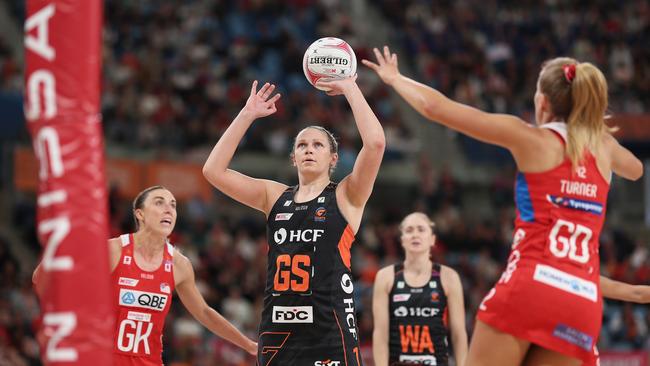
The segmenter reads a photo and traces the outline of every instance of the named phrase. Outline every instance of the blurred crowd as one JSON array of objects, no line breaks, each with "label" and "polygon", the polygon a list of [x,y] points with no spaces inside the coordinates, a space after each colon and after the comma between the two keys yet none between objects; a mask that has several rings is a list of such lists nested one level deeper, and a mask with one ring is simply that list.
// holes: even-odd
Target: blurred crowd
[{"label": "blurred crowd", "polygon": [[[275,82],[283,96],[276,114],[252,125],[239,149],[288,156],[294,134],[306,124],[322,124],[340,138],[341,173],[353,165],[358,141],[345,101],[316,92],[305,80],[301,63],[304,49],[320,36],[335,35],[351,43],[359,59],[368,58],[371,45],[360,43],[344,0],[259,0],[239,1],[105,0],[102,106],[106,144],[155,152],[158,156],[190,154],[194,148],[213,145],[245,102],[252,79]],[[564,53],[596,64],[607,74],[613,112],[649,113],[643,99],[650,93],[649,3],[645,1],[524,1],[471,0],[444,2],[429,0],[384,0],[366,2],[382,12],[394,37],[386,42],[401,49],[400,59],[417,77],[455,99],[490,111],[514,113],[532,121],[532,96],[541,61]],[[459,182],[447,168],[436,170],[426,156],[419,161],[419,185],[405,188],[403,204],[385,204],[372,197],[352,251],[361,340],[367,346],[371,340],[371,290],[376,270],[401,259],[398,224],[403,216],[414,209],[428,213],[436,223],[438,239],[432,258],[458,270],[463,282],[469,329],[479,302],[502,272],[510,247],[513,217],[512,168],[478,188]],[[197,284],[209,304],[252,337],[256,337],[266,273],[266,235],[263,217],[218,194],[208,202],[198,197],[182,203],[173,240],[195,266]],[[8,239],[0,236],[0,365],[39,365],[35,329],[38,319],[38,302],[31,290],[31,268],[21,268]],[[245,354],[194,323],[176,298],[167,321],[164,342],[166,364],[238,366],[252,364]],[[601,271],[612,278],[636,284],[650,284],[650,258],[647,245],[606,224],[601,239]],[[650,312],[647,307],[606,301],[599,347],[611,350],[650,349]],[[412,158],[413,134],[399,115],[386,87],[369,83],[365,95],[383,123],[389,141],[385,160]],[[16,196],[12,222],[35,259],[40,251],[35,236],[34,196]],[[22,91],[22,66],[0,34],[0,92]],[[112,188],[110,198],[112,236],[133,230],[129,198]],[[478,144],[463,144],[469,157],[486,157]],[[21,2],[11,2],[11,11],[20,19]],[[482,210],[467,201],[479,199]]]},{"label": "blurred crowd", "polygon": [[[213,145],[245,103],[252,80],[275,83],[282,96],[277,113],[254,124],[239,148],[244,150],[268,152],[275,155],[287,155],[294,135],[306,124],[322,124],[336,132],[345,148],[356,132],[344,123],[348,118],[347,108],[342,98],[332,98],[318,92],[306,82],[302,67],[303,54],[308,45],[322,35],[335,35],[352,43],[359,59],[367,54],[367,49],[358,43],[352,34],[351,19],[337,2],[297,1],[244,1],[134,2],[114,0],[106,3],[105,51],[103,104],[106,138],[113,143],[147,148],[155,146],[160,151],[187,151],[195,147]],[[379,91],[366,96],[384,120],[392,119],[399,126],[400,120],[392,117],[387,93]]]},{"label": "blurred crowd", "polygon": [[[254,124],[240,145],[241,150],[288,156],[293,136],[306,125],[321,124],[335,133],[344,152],[352,148],[357,134],[343,98],[332,98],[316,90],[306,81],[302,67],[303,53],[310,43],[325,35],[334,35],[347,41],[352,45],[359,60],[368,57],[368,47],[358,42],[352,31],[352,20],[345,10],[346,6],[335,1],[298,0],[230,1],[152,1],[106,0],[105,7],[102,95],[102,110],[106,145],[152,151],[157,156],[192,155],[192,150],[212,146],[246,102],[253,80],[275,83],[282,98],[278,103],[278,113]],[[403,158],[403,152],[412,150],[408,143],[411,133],[394,110],[386,88],[382,86],[366,91],[366,97],[385,126],[389,142],[389,158]],[[0,34],[0,90],[17,92],[22,90],[22,65],[4,44]]]},{"label": "blurred crowd", "polygon": [[650,3],[637,0],[623,2],[608,0],[591,1],[519,0],[468,0],[448,2],[429,0],[382,0],[377,2],[385,16],[399,32],[395,34],[404,55],[416,55],[402,58],[413,66],[421,80],[443,91],[454,99],[482,109],[524,116],[532,110],[532,98],[541,64],[544,60],[563,55],[573,57],[580,61],[594,63],[604,72],[609,84],[611,110],[617,113],[647,113],[649,108],[643,99],[650,91],[650,51],[647,46],[650,41]]},{"label": "blurred crowd", "polygon": [[[275,82],[283,96],[278,113],[253,126],[242,144],[241,149],[284,155],[289,149],[292,136],[305,124],[321,123],[331,128],[346,142],[355,136],[341,124],[347,109],[344,103],[317,92],[306,82],[302,70],[302,54],[311,42],[324,35],[335,35],[351,43],[359,60],[369,56],[370,45],[358,40],[347,2],[332,0],[183,1],[144,1],[106,0],[105,10],[102,106],[106,138],[110,145],[136,146],[142,148],[156,147],[160,153],[184,151],[214,143],[244,103],[252,80]],[[648,108],[643,99],[650,91],[650,31],[650,6],[647,1],[522,1],[470,0],[447,2],[428,0],[383,0],[367,5],[379,8],[392,32],[386,43],[400,48],[400,63],[409,66],[417,79],[437,88],[454,99],[489,111],[511,113],[532,121],[532,98],[540,65],[545,60],[561,54],[594,63],[604,71],[609,83],[612,113],[648,113]],[[373,86],[366,89],[371,104],[389,131],[389,148],[401,149],[399,140],[412,134],[397,113],[386,88]],[[22,67],[0,39],[0,68],[2,90],[22,89]]]},{"label": "blurred crowd", "polygon": [[[627,113],[640,114],[649,112],[647,97],[650,92],[650,5],[647,1],[637,0],[623,2],[610,0],[587,1],[487,0],[439,1],[431,0],[382,0],[377,2],[386,20],[390,22],[395,30],[395,42],[402,51],[401,63],[410,65],[418,80],[438,89],[455,100],[492,112],[515,114],[528,121],[534,121],[533,97],[541,64],[546,60],[559,56],[569,56],[583,62],[591,62],[600,68],[608,79],[610,110],[613,114]],[[504,155],[499,151],[469,142],[467,137],[459,136],[459,140],[467,157],[474,162],[504,161]]]}]

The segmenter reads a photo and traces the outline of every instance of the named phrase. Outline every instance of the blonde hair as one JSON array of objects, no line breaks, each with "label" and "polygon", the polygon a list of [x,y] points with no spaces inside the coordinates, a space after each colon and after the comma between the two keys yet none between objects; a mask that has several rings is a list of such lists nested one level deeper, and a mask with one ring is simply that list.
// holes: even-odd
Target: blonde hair
[{"label": "blonde hair", "polygon": [[419,216],[423,218],[427,224],[431,229],[432,233],[436,233],[434,231],[435,228],[435,224],[425,213],[416,211],[409,214],[405,216],[402,220],[399,225],[399,229],[401,233],[403,232],[403,228],[405,220],[409,217],[412,216]]},{"label": "blonde hair", "polygon": [[[553,59],[544,63],[540,76],[539,84],[540,90],[549,100],[553,114],[557,117],[563,119],[567,125],[567,136],[566,153],[575,168],[582,161],[586,148],[596,152],[600,147],[602,134],[607,131],[614,131],[605,125],[604,118],[608,105],[608,88],[606,79],[600,70],[591,63],[580,63],[571,58],[562,57]],[[567,72],[566,67],[571,68],[571,73]]]}]

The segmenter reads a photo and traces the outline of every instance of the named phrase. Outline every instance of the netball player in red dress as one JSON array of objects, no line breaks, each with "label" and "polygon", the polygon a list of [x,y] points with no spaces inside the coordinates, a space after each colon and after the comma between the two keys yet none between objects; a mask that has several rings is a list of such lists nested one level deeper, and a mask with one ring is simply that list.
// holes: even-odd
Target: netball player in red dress
[{"label": "netball player in red dress", "polygon": [[607,195],[612,173],[636,181],[643,173],[642,163],[613,138],[603,120],[607,106],[607,84],[603,75],[595,66],[568,58],[556,58],[545,63],[541,70],[534,99],[536,126],[528,124],[516,116],[487,113],[451,100],[436,90],[400,75],[397,65],[397,56],[384,46],[383,54],[375,48],[376,63],[363,59],[364,64],[377,72],[381,79],[396,90],[410,105],[427,118],[482,141],[507,148],[513,156],[519,171],[515,187],[517,215],[512,247],[507,267],[498,283],[486,296],[480,305],[466,365],[577,365],[590,359],[602,323],[602,302],[599,283],[598,240],[605,216]]},{"label": "netball player in red dress", "polygon": [[330,182],[330,174],[338,159],[337,142],[325,128],[314,126],[305,128],[296,137],[291,157],[298,174],[298,184],[291,187],[276,181],[252,178],[228,168],[237,147],[247,130],[256,119],[274,114],[279,94],[273,95],[274,86],[267,83],[258,90],[255,81],[246,104],[219,140],[205,163],[203,171],[209,182],[225,194],[265,214],[267,222],[268,248],[267,281],[260,329],[258,365],[267,366],[361,365],[350,257],[350,249],[360,225],[365,205],[371,193],[383,155],[385,143],[383,129],[355,82],[355,78],[318,83],[329,90],[328,95],[343,95],[350,105],[363,145],[357,157],[352,172],[339,183]]},{"label": "netball player in red dress", "polygon": [[[173,291],[175,290],[184,306],[194,318],[215,334],[239,346],[252,355],[256,354],[257,344],[245,336],[217,312],[208,306],[196,286],[192,265],[188,258],[181,254],[167,239],[176,224],[176,200],[170,191],[161,186],[153,186],[142,191],[134,201],[133,206],[136,228],[136,233],[126,234],[109,240],[109,256],[115,308],[114,366],[162,366],[162,336],[165,319],[171,305]],[[34,271],[33,282],[39,284],[40,266]]]}]

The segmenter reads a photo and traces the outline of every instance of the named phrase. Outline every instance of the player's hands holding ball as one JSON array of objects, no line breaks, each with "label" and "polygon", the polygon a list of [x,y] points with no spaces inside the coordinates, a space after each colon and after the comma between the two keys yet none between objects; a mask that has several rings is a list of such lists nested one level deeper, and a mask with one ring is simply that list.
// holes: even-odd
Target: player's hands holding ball
[{"label": "player's hands holding ball", "polygon": [[362,63],[376,72],[381,79],[388,85],[392,85],[395,80],[397,80],[400,75],[398,68],[397,54],[390,52],[389,46],[383,46],[383,54],[379,49],[375,48],[373,49],[377,63],[367,60],[362,60]]},{"label": "player's hands holding ball", "polygon": [[277,111],[275,104],[275,102],[279,100],[281,96],[279,92],[271,97],[275,89],[275,85],[267,82],[257,91],[258,82],[256,79],[252,85],[250,94],[245,106],[242,110],[242,113],[245,113],[253,119],[269,116]]},{"label": "player's hands holding ball", "polygon": [[355,87],[357,62],[355,53],[349,44],[341,39],[333,37],[326,37],[317,40],[310,45],[305,52],[303,59],[303,71],[309,83],[318,89],[327,92],[328,95],[339,95],[343,94]]},{"label": "player's hands holding ball", "polygon": [[357,75],[355,74],[354,76],[348,77],[344,79],[322,79],[318,80],[314,86],[321,90],[326,91],[327,95],[333,96],[338,95],[344,95],[350,90],[355,87],[356,83]]}]

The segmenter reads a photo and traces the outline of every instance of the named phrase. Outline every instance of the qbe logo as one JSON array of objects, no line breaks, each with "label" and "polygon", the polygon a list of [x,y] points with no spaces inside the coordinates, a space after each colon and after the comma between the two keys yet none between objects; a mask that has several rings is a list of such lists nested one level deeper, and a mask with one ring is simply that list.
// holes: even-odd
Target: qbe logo
[{"label": "qbe logo", "polygon": [[126,305],[130,305],[134,303],[135,302],[135,298],[134,294],[130,291],[126,291],[121,297],[121,303],[123,303]]},{"label": "qbe logo", "polygon": [[124,289],[120,289],[119,300],[119,305],[147,309],[157,311],[163,311],[167,303],[168,295]]},{"label": "qbe logo", "polygon": [[313,323],[313,310],[312,306],[274,306],[272,314],[272,323]]}]

